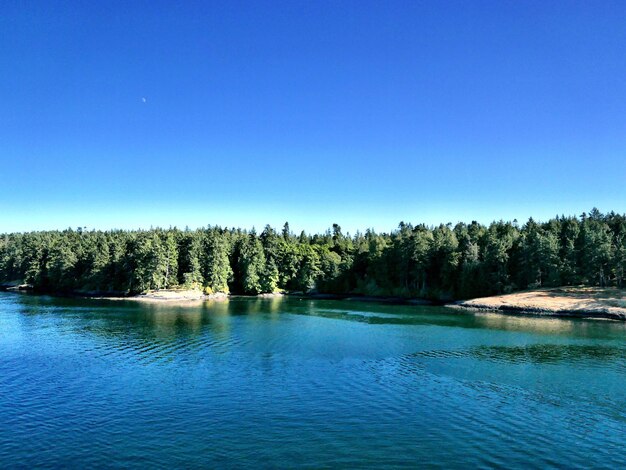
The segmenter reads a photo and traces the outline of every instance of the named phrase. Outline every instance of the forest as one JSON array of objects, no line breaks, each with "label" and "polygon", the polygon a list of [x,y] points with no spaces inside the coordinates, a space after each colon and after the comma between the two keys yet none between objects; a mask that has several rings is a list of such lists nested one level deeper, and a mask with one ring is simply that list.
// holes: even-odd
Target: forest
[{"label": "forest", "polygon": [[358,232],[354,235],[344,234],[337,224],[323,234],[292,233],[287,222],[279,232],[267,225],[262,232],[212,226],[195,230],[171,228],[129,231],[117,230],[108,231],[73,229],[0,235],[0,285],[27,283],[36,291],[85,295],[131,295],[159,289],[198,288],[207,293],[219,292],[250,295],[280,291],[378,296],[416,297],[443,301],[506,293],[521,289],[577,285],[623,287],[626,264],[626,215],[612,213],[604,214],[595,209],[576,217],[558,216],[542,224],[531,219],[525,223],[497,221],[487,226],[475,222],[431,226],[402,223],[392,233]]}]

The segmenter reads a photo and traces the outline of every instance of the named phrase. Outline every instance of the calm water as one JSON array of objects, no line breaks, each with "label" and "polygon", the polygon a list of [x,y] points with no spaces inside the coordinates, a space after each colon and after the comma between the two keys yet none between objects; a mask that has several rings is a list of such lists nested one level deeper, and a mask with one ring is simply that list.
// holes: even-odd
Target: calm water
[{"label": "calm water", "polygon": [[194,307],[143,305],[130,302],[59,299],[0,293],[0,467],[119,467],[285,467],[426,466],[439,467],[496,466],[517,467],[626,467],[626,324],[613,322],[510,317],[490,314],[462,314],[439,307],[396,306],[340,301],[238,299]]}]

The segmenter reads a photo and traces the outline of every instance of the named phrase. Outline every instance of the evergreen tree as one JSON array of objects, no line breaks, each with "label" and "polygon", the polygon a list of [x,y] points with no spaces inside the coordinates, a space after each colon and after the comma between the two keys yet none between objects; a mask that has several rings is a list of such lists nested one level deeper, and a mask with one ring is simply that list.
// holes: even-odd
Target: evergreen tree
[{"label": "evergreen tree", "polygon": [[268,259],[264,265],[260,280],[260,292],[271,293],[276,291],[278,286],[279,276],[278,270],[276,265],[273,259]]},{"label": "evergreen tree", "polygon": [[230,252],[228,240],[218,229],[210,229],[204,239],[204,246],[202,258],[202,274],[207,291],[211,293],[221,292],[225,293],[229,293],[229,284],[233,278],[233,271],[230,264],[229,257]]},{"label": "evergreen tree", "polygon": [[300,264],[295,279],[295,285],[296,289],[305,292],[305,293],[316,288],[316,282],[321,273],[318,256],[315,250],[309,245],[303,245],[300,246]]},{"label": "evergreen tree", "polygon": [[574,285],[580,283],[580,277],[578,265],[578,250],[576,245],[580,234],[580,224],[576,218],[566,218],[562,217],[561,222],[560,242],[559,256],[561,264],[560,269],[560,285]]},{"label": "evergreen tree", "polygon": [[202,273],[201,261],[203,237],[203,233],[198,231],[194,232],[186,231],[180,237],[178,245],[178,283],[188,288],[198,287],[203,285],[204,279]]},{"label": "evergreen tree", "polygon": [[401,223],[393,233],[357,232],[353,237],[343,233],[338,223],[322,234],[293,236],[287,223],[280,234],[267,225],[259,237],[254,231],[213,227],[203,230],[153,229],[145,231],[89,231],[85,228],[0,235],[0,286],[26,282],[38,291],[131,294],[179,286],[205,288],[206,292],[230,292],[255,294],[279,289],[354,294],[417,296],[439,299],[475,297],[506,292],[518,288],[580,284],[623,287],[626,267],[626,216],[611,212],[605,215],[595,209],[579,217],[557,217],[544,223],[530,220],[520,229],[516,223],[494,222],[488,227],[476,223],[431,227]]},{"label": "evergreen tree", "polygon": [[430,253],[430,260],[429,265],[430,277],[436,284],[440,293],[439,297],[451,298],[456,284],[456,275],[460,257],[458,251],[458,241],[454,232],[447,225],[441,225],[432,231],[432,239]]},{"label": "evergreen tree", "polygon": [[238,246],[237,267],[237,273],[240,280],[239,286],[243,294],[258,294],[264,292],[262,281],[262,276],[265,271],[265,258],[262,245],[256,234],[253,232],[245,238],[240,239]]},{"label": "evergreen tree", "polygon": [[603,220],[601,215],[595,209],[591,212],[589,217],[583,220],[581,233],[582,245],[582,254],[583,272],[589,284],[596,284],[604,287],[607,283],[607,277],[609,274],[612,261],[613,250],[612,239],[609,226]]}]

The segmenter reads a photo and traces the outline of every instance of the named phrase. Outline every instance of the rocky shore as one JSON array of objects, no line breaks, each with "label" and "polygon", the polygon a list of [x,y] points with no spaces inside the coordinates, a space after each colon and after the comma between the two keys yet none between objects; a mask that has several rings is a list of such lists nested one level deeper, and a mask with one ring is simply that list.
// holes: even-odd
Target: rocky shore
[{"label": "rocky shore", "polygon": [[626,290],[611,288],[583,287],[565,287],[518,292],[510,294],[460,301],[450,305],[452,307],[472,310],[491,311],[506,313],[568,317],[608,319],[626,321]]}]

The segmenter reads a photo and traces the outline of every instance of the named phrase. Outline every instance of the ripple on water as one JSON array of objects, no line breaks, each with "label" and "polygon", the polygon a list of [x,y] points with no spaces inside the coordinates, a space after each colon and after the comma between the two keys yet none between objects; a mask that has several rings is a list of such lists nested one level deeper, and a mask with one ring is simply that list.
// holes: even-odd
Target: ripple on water
[{"label": "ripple on water", "polygon": [[623,330],[581,322],[555,323],[521,322],[446,313],[443,309],[340,303],[293,302],[267,303],[242,299],[217,306],[180,309],[124,304],[89,306],[89,302],[68,305],[53,299],[29,299],[22,306],[18,297],[0,296],[0,372],[0,464],[58,467],[75,465],[101,467],[230,467],[234,466],[389,467],[439,466],[443,468],[492,467],[624,467],[626,410]]}]

